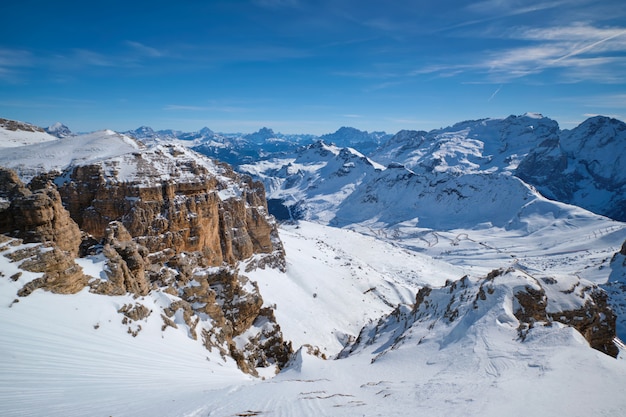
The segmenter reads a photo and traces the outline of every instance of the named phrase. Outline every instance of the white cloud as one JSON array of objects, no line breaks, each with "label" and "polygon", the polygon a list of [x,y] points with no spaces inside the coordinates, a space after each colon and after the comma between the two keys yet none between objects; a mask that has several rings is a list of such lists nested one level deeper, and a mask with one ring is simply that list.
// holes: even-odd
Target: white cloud
[{"label": "white cloud", "polygon": [[487,51],[477,59],[473,59],[475,55],[460,59],[458,63],[447,65],[436,65],[422,68],[412,71],[412,75],[435,73],[441,77],[470,71],[483,72],[490,81],[502,83],[534,74],[538,74],[550,69],[560,71],[559,81],[567,83],[583,81],[609,83],[626,82],[626,27],[611,27],[599,28],[584,23],[545,28],[514,28],[508,33],[507,38],[526,42],[527,45],[497,50]]},{"label": "white cloud", "polygon": [[155,48],[147,46],[139,42],[131,41],[127,41],[124,43],[134,50],[142,55],[149,57],[161,57],[165,54]]}]

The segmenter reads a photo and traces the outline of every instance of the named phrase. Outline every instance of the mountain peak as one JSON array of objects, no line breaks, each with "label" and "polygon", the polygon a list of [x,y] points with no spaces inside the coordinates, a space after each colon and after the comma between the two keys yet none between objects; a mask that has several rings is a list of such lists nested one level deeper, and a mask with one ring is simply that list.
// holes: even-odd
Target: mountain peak
[{"label": "mountain peak", "polygon": [[263,142],[269,139],[274,138],[278,135],[274,132],[271,128],[263,127],[256,132],[246,135],[245,134],[245,138],[251,140],[255,142]]}]

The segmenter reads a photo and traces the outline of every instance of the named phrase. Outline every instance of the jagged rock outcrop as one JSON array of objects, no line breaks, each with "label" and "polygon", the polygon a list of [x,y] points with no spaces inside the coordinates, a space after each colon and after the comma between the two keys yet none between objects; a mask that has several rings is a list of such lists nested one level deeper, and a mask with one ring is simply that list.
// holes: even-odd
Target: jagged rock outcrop
[{"label": "jagged rock outcrop", "polygon": [[122,295],[128,293],[139,295],[146,295],[150,288],[146,278],[145,265],[148,253],[147,249],[133,241],[131,236],[125,228],[122,223],[115,221],[110,223],[105,231],[102,252],[106,258],[106,265],[105,272],[109,278],[105,281],[97,280],[91,284],[93,292],[110,295]]},{"label": "jagged rock outcrop", "polygon": [[[255,367],[264,367],[275,364],[281,367],[285,365],[292,351],[291,343],[285,341],[271,309],[263,308],[263,300],[256,283],[229,267],[207,268],[197,265],[203,258],[183,255],[177,255],[167,263],[168,267],[180,273],[174,277],[169,277],[169,285],[167,293],[180,297],[179,301],[174,302],[165,312],[164,327],[172,326],[171,319],[178,310],[182,311],[184,321],[190,329],[193,338],[197,337],[198,327],[202,328],[201,333],[204,345],[210,350],[216,348],[224,355],[229,355],[234,358],[243,371],[256,375]],[[198,326],[199,316],[207,316],[211,318],[212,328]]]},{"label": "jagged rock outcrop", "polygon": [[0,229],[0,234],[6,234],[20,239],[27,243],[44,243],[46,247],[40,246],[11,254],[10,258],[16,262],[21,262],[20,268],[29,272],[43,273],[42,277],[37,278],[24,285],[18,292],[18,296],[27,296],[38,288],[56,293],[67,294],[76,293],[86,286],[88,279],[83,273],[82,268],[73,261],[77,254],[81,240],[81,233],[78,227],[62,204],[59,193],[51,182],[41,179],[25,186],[13,171],[0,168]]},{"label": "jagged rock outcrop", "polygon": [[0,199],[5,201],[4,208],[0,207],[0,233],[6,233],[22,239],[26,242],[52,242],[60,249],[68,252],[73,255],[77,255],[81,240],[81,231],[63,206],[60,195],[52,183],[48,182],[34,182],[29,189],[23,185],[14,172],[0,168]]},{"label": "jagged rock outcrop", "polygon": [[42,128],[31,124],[18,121],[0,118],[0,126],[8,130],[13,131],[37,132],[44,132],[46,131]]},{"label": "jagged rock outcrop", "polygon": [[89,278],[84,275],[81,267],[75,263],[73,257],[66,252],[54,247],[50,250],[40,246],[28,250],[24,253],[19,251],[11,254],[10,258],[16,261],[21,261],[20,268],[26,271],[41,273],[44,275],[25,284],[16,294],[21,297],[30,295],[35,289],[41,289],[55,293],[62,294],[74,294],[85,288]]},{"label": "jagged rock outcrop", "polygon": [[481,332],[480,327],[473,328],[476,323],[486,320],[490,322],[495,319],[499,322],[517,326],[518,341],[524,342],[533,329],[540,326],[551,327],[557,322],[575,328],[589,343],[591,347],[613,357],[617,357],[618,349],[614,343],[615,333],[615,316],[608,306],[606,293],[595,285],[574,277],[560,281],[550,277],[539,280],[521,271],[513,269],[493,270],[486,278],[474,283],[468,277],[452,282],[447,282],[444,287],[436,289],[425,287],[418,292],[414,306],[399,305],[392,313],[376,322],[364,327],[355,341],[344,349],[339,356],[345,357],[372,344],[381,345],[372,361],[412,339],[419,344],[433,331],[438,331],[441,346],[457,341],[472,332]]}]

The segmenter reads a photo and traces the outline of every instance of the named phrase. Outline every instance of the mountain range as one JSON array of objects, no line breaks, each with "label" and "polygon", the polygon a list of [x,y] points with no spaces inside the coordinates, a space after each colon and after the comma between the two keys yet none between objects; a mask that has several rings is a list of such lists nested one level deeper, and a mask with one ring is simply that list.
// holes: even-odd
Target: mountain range
[{"label": "mountain range", "polygon": [[330,135],[283,135],[265,127],[252,134],[223,134],[206,128],[197,132],[155,131],[145,126],[130,132],[101,131],[76,136],[58,124],[45,130],[22,122],[0,120],[0,298],[0,347],[3,353],[0,377],[0,412],[4,415],[230,416],[299,415],[573,415],[624,414],[626,405],[620,388],[626,383],[626,357],[622,339],[626,337],[626,216],[624,212],[624,122],[595,116],[572,130],[561,130],[555,120],[530,113],[506,118],[465,121],[436,131],[401,131],[394,135],[343,128]]}]

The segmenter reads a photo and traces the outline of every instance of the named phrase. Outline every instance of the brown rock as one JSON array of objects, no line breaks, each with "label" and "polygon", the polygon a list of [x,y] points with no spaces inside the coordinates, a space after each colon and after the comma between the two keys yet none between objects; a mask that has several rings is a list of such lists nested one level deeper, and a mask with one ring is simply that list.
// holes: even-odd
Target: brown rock
[{"label": "brown rock", "polygon": [[607,295],[605,291],[597,287],[587,289],[592,301],[586,302],[584,306],[579,309],[570,311],[565,311],[552,314],[552,318],[556,321],[572,326],[581,333],[589,343],[591,347],[610,356],[615,357],[619,354],[619,350],[613,341],[616,336],[616,317],[607,303]]},{"label": "brown rock", "polygon": [[517,292],[515,295],[521,307],[514,313],[520,322],[519,334],[523,340],[528,329],[533,327],[536,322],[543,322],[547,324],[556,321],[572,327],[579,331],[589,343],[591,347],[613,357],[617,357],[619,350],[613,341],[616,336],[616,318],[607,303],[607,296],[605,291],[597,287],[588,287],[583,290],[583,294],[588,293],[591,299],[586,302],[583,307],[577,309],[550,313],[546,313],[547,299],[544,289],[537,290],[527,286],[524,291]]},{"label": "brown rock", "polygon": [[13,236],[21,238],[26,242],[52,242],[59,248],[68,252],[74,256],[78,254],[81,238],[81,233],[78,227],[62,204],[61,197],[52,183],[38,184],[43,187],[32,191],[25,188],[13,172],[5,170],[0,170],[0,195],[10,200],[10,205],[0,210],[2,220],[0,220],[0,233],[7,233]]},{"label": "brown rock", "polygon": [[76,264],[71,256],[57,248],[51,250],[39,251],[35,256],[24,261],[20,266],[21,269],[33,272],[44,272],[43,278],[38,278],[25,285],[22,289],[18,291],[18,296],[26,296],[36,289],[40,288],[54,293],[65,294],[71,294],[79,292],[87,285],[88,279],[83,273],[81,267]]},{"label": "brown rock", "polygon": [[[146,175],[131,181],[117,179],[115,170],[106,164],[74,167],[66,176],[72,179],[59,188],[64,202],[72,216],[82,230],[97,239],[105,238],[105,230],[111,221],[121,221],[135,241],[148,249],[149,253],[162,252],[171,247],[175,253],[190,252],[201,252],[209,265],[232,264],[248,258],[255,253],[271,253],[277,249],[282,257],[282,249],[273,218],[268,215],[263,186],[247,177],[234,173],[229,166],[217,164],[222,173],[218,176],[177,152],[178,158],[169,179],[162,179],[162,173],[151,171],[151,164],[163,163],[157,158],[165,158],[163,149],[147,154],[135,154],[128,163]],[[219,191],[236,184],[241,194],[224,200],[220,197]],[[178,181],[175,177],[184,171],[194,173],[193,179]],[[174,147],[167,148],[169,153],[177,151]]]},{"label": "brown rock", "polygon": [[146,295],[150,289],[146,278],[145,269],[145,258],[148,253],[146,249],[131,240],[130,235],[121,222],[112,222],[105,231],[106,238],[103,248],[103,253],[107,259],[107,267],[105,271],[108,277],[107,281],[96,281],[91,284],[92,291],[97,293],[111,295],[122,295],[127,293],[131,293],[137,295]]}]

